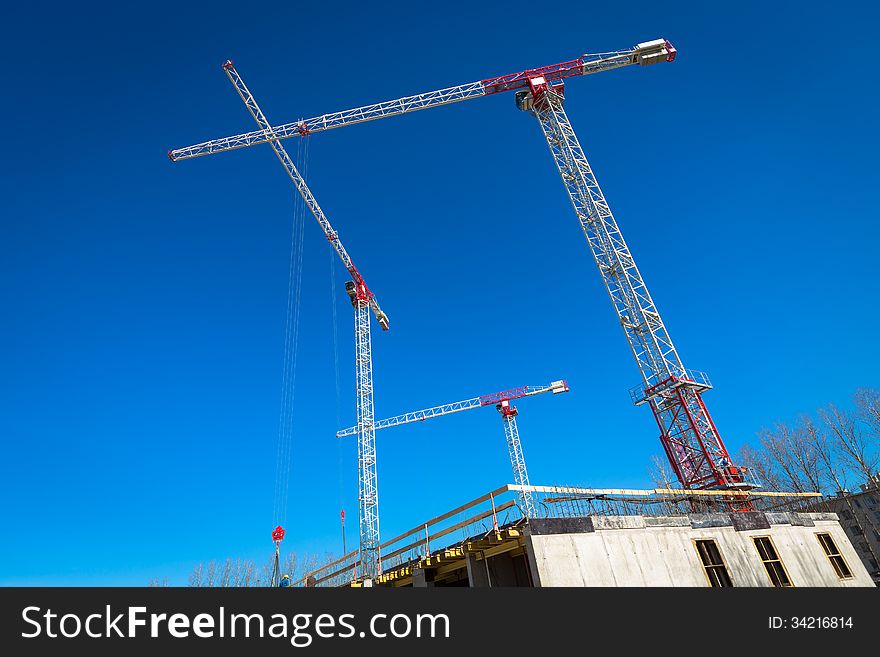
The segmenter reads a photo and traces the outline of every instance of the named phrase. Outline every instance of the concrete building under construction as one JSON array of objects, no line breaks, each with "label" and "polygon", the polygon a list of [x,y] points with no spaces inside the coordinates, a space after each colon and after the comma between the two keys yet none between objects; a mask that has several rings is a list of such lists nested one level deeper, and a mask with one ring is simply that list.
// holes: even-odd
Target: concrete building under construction
[{"label": "concrete building under construction", "polygon": [[[520,486],[507,485],[417,526],[382,545],[382,573],[375,579],[364,578],[357,550],[306,575],[296,583],[301,586],[478,587],[589,587],[644,586],[733,587],[873,586],[873,582],[834,513],[802,511],[816,496],[790,493],[745,493],[760,511],[733,511],[732,493],[719,491],[613,490],[534,486],[524,492]],[[519,510],[523,492],[531,494],[538,516],[526,518]]]},{"label": "concrete building under construction", "polygon": [[[270,123],[230,59],[221,67],[259,129],[168,151],[172,162],[268,143],[351,278],[344,285],[354,312],[356,425],[337,434],[358,436],[358,549],[306,575],[298,584],[310,586],[645,586],[856,586],[873,584],[834,513],[808,512],[804,495],[753,491],[759,484],[731,456],[702,397],[713,386],[705,373],[687,368],[671,338],[567,114],[567,81],[608,71],[675,61],[677,50],[667,38],[657,38],[620,50],[581,55],[575,59],[277,125]],[[633,491],[531,486],[511,401],[536,394],[568,391],[566,381],[556,380],[548,386],[524,387],[376,420],[373,402],[371,315],[385,332],[391,323],[281,141],[305,138],[325,131],[512,91],[514,107],[535,120],[548,147],[579,226],[641,376],[629,392],[634,405],[649,408],[659,428],[661,444],[682,490]],[[380,537],[376,430],[491,404],[501,413],[514,482],[385,541]],[[283,518],[288,488],[293,376],[291,349],[286,348],[279,437],[273,517]],[[675,293],[691,310],[702,304],[684,278]],[[280,546],[285,531],[279,522],[271,535],[276,548],[272,585],[278,583]],[[284,345],[295,344],[297,321],[288,321]],[[288,300],[300,297],[291,284]]]},{"label": "concrete building under construction", "polygon": [[835,496],[830,497],[815,505],[811,510],[831,512],[837,514],[844,531],[851,542],[856,552],[875,583],[880,587],[880,512],[880,473],[871,478],[867,483],[861,484],[859,492],[838,491]]}]

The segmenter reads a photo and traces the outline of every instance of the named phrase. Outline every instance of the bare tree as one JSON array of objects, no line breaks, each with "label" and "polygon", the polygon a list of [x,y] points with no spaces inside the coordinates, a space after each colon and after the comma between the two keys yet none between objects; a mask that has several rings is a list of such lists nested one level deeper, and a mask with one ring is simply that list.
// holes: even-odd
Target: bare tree
[{"label": "bare tree", "polygon": [[281,564],[281,574],[286,574],[290,577],[292,582],[299,579],[298,567],[300,565],[295,552],[290,551],[285,554]]},{"label": "bare tree", "polygon": [[240,570],[237,586],[246,587],[258,586],[258,579],[256,575],[256,564],[250,560],[246,560],[243,564]]},{"label": "bare tree", "polygon": [[203,565],[201,562],[196,566],[194,567],[189,576],[188,580],[189,586],[194,587],[198,587],[202,586],[203,578]]},{"label": "bare tree", "polygon": [[232,573],[232,559],[227,558],[225,562],[221,567],[218,577],[218,587],[229,587]]},{"label": "bare tree", "polygon": [[858,417],[867,425],[871,434],[876,438],[880,437],[880,391],[872,388],[858,388],[854,395],[854,400]]},{"label": "bare tree", "polygon": [[668,489],[674,489],[679,487],[678,481],[667,460],[656,455],[652,455],[651,459],[651,465],[649,468],[649,475],[653,483],[655,488]]},{"label": "bare tree", "polygon": [[[256,587],[269,585],[274,564],[274,556],[259,565],[252,560],[228,558],[222,562],[209,561],[205,564],[198,563],[189,574],[189,585],[195,587]],[[318,567],[319,559],[316,555],[306,555],[301,558],[293,551],[284,554],[281,571],[295,581]],[[328,555],[328,561],[333,559]]]},{"label": "bare tree", "polygon": [[800,421],[804,435],[817,459],[822,479],[820,490],[834,494],[840,492],[847,491],[847,471],[837,459],[833,441],[824,424],[817,424],[810,416],[803,416]]},{"label": "bare tree", "polygon": [[[880,391],[872,388],[858,388],[854,395],[857,416],[867,429],[868,437],[870,441],[870,448],[875,455],[880,451]],[[866,483],[875,488],[880,488],[880,472],[875,471]]]},{"label": "bare tree", "polygon": [[808,436],[818,457],[822,468],[823,478],[823,490],[828,494],[836,495],[848,492],[848,481],[849,471],[841,462],[838,456],[833,435],[829,433],[827,425],[823,422],[817,423],[810,417],[805,417],[802,421]]},{"label": "bare tree", "polygon": [[798,474],[806,485],[806,492],[819,492],[822,488],[822,478],[820,457],[816,450],[806,425],[809,418],[801,418],[786,437],[788,447],[791,452],[791,463]]},{"label": "bare tree", "polygon": [[[836,500],[824,508],[839,510],[841,519],[847,521],[848,530],[864,537],[866,529],[877,531],[880,518],[860,507],[858,500],[847,489],[847,479],[856,476],[869,484],[879,484],[877,470],[880,459],[878,440],[880,436],[880,393],[870,389],[859,389],[854,396],[857,411],[849,413],[832,404],[818,410],[818,419],[803,415],[793,426],[780,421],[771,429],[764,429],[759,432],[759,446],[756,450],[747,445],[742,448],[740,460],[766,487],[799,492],[821,492],[837,496]],[[870,542],[865,540],[867,550],[877,562],[877,554]]]},{"label": "bare tree", "polygon": [[818,411],[819,417],[832,436],[835,448],[844,463],[850,468],[864,477],[866,483],[871,482],[877,472],[878,464],[878,454],[874,452],[870,439],[866,437],[856,419],[856,415],[841,409],[832,403]]},{"label": "bare tree", "polygon": [[312,572],[318,568],[320,559],[314,554],[306,554],[301,559],[299,563],[300,570],[298,578],[301,578]]},{"label": "bare tree", "polygon": [[272,579],[272,574],[274,570],[274,554],[272,557],[263,562],[260,570],[261,572],[261,579],[263,582],[270,583]]},{"label": "bare tree", "polygon": [[200,563],[193,568],[188,579],[190,587],[224,587],[257,586],[259,581],[254,575],[256,571],[256,565],[251,560],[227,559],[220,565],[213,561],[209,561],[206,566]]},{"label": "bare tree", "polygon": [[[651,461],[651,465],[648,469],[649,475],[656,489],[678,489],[680,485],[667,459],[652,454]],[[675,501],[667,497],[661,503],[664,512],[670,515],[681,513]]]},{"label": "bare tree", "polygon": [[753,448],[750,444],[745,444],[740,448],[739,461],[751,473],[751,477],[759,483],[762,488],[773,491],[777,491],[782,489],[781,478],[778,472],[778,468],[775,463],[764,450]]},{"label": "bare tree", "polygon": [[779,483],[796,492],[812,492],[820,490],[820,472],[817,456],[801,427],[790,428],[786,423],[780,422],[771,430],[763,429],[758,433],[761,446],[774,464],[779,475]]},{"label": "bare tree", "polygon": [[[838,494],[847,506],[848,515],[854,521],[859,533],[865,535],[866,524],[875,531],[879,528],[875,518],[866,515],[863,518],[853,505],[852,496],[846,491],[846,468],[835,458],[837,450],[835,443],[837,435],[830,431],[825,421],[818,426],[810,417],[804,417],[801,421],[802,426],[818,457],[826,482],[830,485],[831,491]],[[876,563],[878,555],[869,541],[865,541],[866,547]]]}]

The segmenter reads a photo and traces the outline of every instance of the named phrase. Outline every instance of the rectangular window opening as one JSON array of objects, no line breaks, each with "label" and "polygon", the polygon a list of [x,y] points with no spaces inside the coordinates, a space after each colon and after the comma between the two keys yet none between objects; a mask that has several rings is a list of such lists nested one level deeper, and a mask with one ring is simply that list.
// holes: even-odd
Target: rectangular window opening
[{"label": "rectangular window opening", "polygon": [[733,583],[728,573],[719,549],[715,541],[707,539],[705,540],[696,540],[695,545],[705,570],[706,575],[712,587],[732,587]]},{"label": "rectangular window opening", "polygon": [[817,537],[825,553],[832,565],[839,579],[847,579],[852,578],[852,574],[845,560],[833,540],[830,534],[824,533],[818,533]]},{"label": "rectangular window opening", "polygon": [[754,537],[753,540],[757,550],[773,586],[778,587],[793,587],[782,562],[777,553],[772,541],[769,537]]}]

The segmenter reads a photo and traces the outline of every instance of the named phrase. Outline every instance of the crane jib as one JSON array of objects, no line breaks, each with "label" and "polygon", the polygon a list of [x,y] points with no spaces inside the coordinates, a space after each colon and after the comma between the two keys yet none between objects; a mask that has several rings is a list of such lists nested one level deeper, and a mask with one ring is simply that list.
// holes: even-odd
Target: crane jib
[{"label": "crane jib", "polygon": [[528,80],[537,77],[544,77],[548,82],[584,74],[584,61],[580,58],[557,64],[483,80],[481,82],[487,95],[496,93],[524,88],[528,87]]},{"label": "crane jib", "polygon": [[503,401],[507,401],[525,396],[529,392],[529,387],[522,387],[482,396],[479,398],[481,407]]},{"label": "crane jib", "polygon": [[[641,43],[629,49],[597,54],[585,54],[573,60],[419,94],[299,120],[246,133],[211,140],[167,152],[172,161],[203,156],[288,138],[306,136],[314,133],[462,101],[506,91],[527,88],[529,79],[541,76],[549,83],[571,77],[591,74],[631,65],[646,65],[675,59],[676,50],[668,40],[662,38]],[[228,72],[233,69],[230,61],[223,68]]]}]

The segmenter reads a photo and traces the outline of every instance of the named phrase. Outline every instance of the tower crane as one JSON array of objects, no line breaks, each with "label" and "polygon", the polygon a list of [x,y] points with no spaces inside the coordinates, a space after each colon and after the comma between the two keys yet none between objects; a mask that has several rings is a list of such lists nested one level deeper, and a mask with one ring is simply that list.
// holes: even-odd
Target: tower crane
[{"label": "tower crane", "polygon": [[[550,392],[557,394],[569,392],[569,387],[565,380],[559,380],[543,386],[526,386],[415,411],[376,421],[373,429],[378,430],[492,405],[499,411],[503,426],[515,483],[520,486],[520,509],[525,517],[534,517],[535,512],[526,465],[522,450],[516,419],[518,412],[516,407],[511,405],[511,401],[522,398]],[[337,438],[355,435],[358,428],[353,426],[336,432]]]},{"label": "tower crane", "polygon": [[334,112],[169,151],[172,161],[192,158],[258,144],[275,139],[285,139],[509,91],[516,92],[516,105],[538,120],[620,324],[638,366],[642,381],[629,391],[634,405],[649,405],[659,427],[661,443],[673,469],[684,488],[746,489],[753,486],[747,482],[745,469],[734,465],[701,395],[712,387],[706,374],[685,368],[595,177],[564,108],[564,80],[634,65],[642,66],[674,61],[677,51],[669,41],[661,38],[640,43],[626,50],[584,55],[572,60],[338,112]]},{"label": "tower crane", "polygon": [[[356,384],[359,484],[360,559],[367,577],[374,578],[378,573],[379,545],[380,541],[374,420],[370,312],[374,315],[382,330],[389,330],[389,319],[380,307],[375,295],[369,288],[293,161],[278,139],[268,138],[273,150],[351,277],[345,286],[354,309],[355,323]],[[272,135],[272,127],[231,61],[227,60],[222,67],[250,113],[262,130]],[[278,527],[273,533],[277,561],[278,544],[285,533]]]}]

